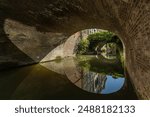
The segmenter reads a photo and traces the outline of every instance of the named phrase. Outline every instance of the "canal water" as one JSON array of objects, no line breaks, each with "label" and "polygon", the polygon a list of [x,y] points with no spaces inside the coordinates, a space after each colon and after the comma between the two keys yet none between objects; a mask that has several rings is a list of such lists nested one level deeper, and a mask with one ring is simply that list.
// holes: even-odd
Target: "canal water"
[{"label": "canal water", "polygon": [[129,100],[138,99],[131,82],[129,78],[125,77],[124,70],[120,61],[116,59],[107,59],[102,56],[78,56],[76,57],[70,57],[60,60],[59,59],[55,61],[48,62],[27,66],[8,70],[0,72],[0,99],[27,100],[38,100],[65,99],[83,99],[87,100],[91,99],[100,100]]}]

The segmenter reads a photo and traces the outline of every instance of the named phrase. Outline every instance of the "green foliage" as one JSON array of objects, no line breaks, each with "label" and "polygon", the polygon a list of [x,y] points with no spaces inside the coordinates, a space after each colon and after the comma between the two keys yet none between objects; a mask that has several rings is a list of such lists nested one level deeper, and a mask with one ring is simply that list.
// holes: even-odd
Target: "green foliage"
[{"label": "green foliage", "polygon": [[92,34],[88,36],[87,41],[88,39],[90,43],[89,46],[89,50],[91,51],[95,51],[96,46],[97,48],[98,43],[105,42],[106,43],[111,41],[112,39],[114,34],[110,32],[106,31],[102,31],[104,32],[100,32]]},{"label": "green foliage", "polygon": [[95,56],[83,55],[78,55],[76,59],[78,62],[77,62],[79,66],[83,69],[87,71],[91,71],[96,73],[100,73],[106,75],[111,75],[115,78],[117,78],[124,77],[124,73],[123,69],[117,69],[117,70],[114,68],[114,64],[116,64],[115,66],[117,66],[121,65],[121,63],[117,63],[113,61],[112,60],[111,64],[109,60],[108,63],[101,61],[101,58],[97,59]]},{"label": "green foliage", "polygon": [[117,37],[114,33],[107,31],[103,31],[101,32],[95,33],[88,36],[87,39],[82,39],[79,43],[78,45],[77,54],[81,54],[94,53],[92,54],[96,53],[96,49],[99,44],[101,45],[102,43],[106,44],[107,43],[116,43],[118,47],[119,45],[121,49],[122,47],[123,49],[122,44],[122,43],[118,37],[118,35]]},{"label": "green foliage", "polygon": [[78,50],[77,52],[78,54],[82,54],[86,53],[87,50],[89,46],[89,41],[87,39],[83,39],[79,42],[78,46]]},{"label": "green foliage", "polygon": [[102,32],[100,32],[89,35],[87,39],[91,42],[94,41],[92,42],[97,41],[111,41],[114,34],[112,32],[104,31]]}]

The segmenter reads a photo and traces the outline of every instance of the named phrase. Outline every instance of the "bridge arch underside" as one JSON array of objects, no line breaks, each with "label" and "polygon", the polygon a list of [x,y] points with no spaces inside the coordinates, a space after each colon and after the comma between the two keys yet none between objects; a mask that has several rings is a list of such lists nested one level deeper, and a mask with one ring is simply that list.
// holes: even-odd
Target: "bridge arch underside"
[{"label": "bridge arch underside", "polygon": [[113,32],[117,34],[121,38],[123,43],[124,43],[126,55],[126,67],[128,74],[131,78],[133,84],[138,95],[142,99],[150,99],[150,46],[149,48],[150,42],[150,4],[149,0],[137,0],[139,1],[131,0],[70,0],[39,0],[36,3],[35,0],[28,0],[28,4],[25,0],[19,1],[21,0],[3,0],[0,4],[1,11],[0,14],[0,69],[39,62],[50,52],[59,45],[63,44],[68,37],[78,31],[85,29],[96,28],[101,29],[105,29]]}]

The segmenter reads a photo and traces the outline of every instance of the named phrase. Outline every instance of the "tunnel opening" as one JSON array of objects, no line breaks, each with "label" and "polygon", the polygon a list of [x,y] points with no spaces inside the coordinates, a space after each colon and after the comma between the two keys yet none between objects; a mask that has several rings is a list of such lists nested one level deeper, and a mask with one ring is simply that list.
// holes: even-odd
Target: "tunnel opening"
[{"label": "tunnel opening", "polygon": [[[98,95],[107,95],[111,97],[110,95],[124,95],[124,98],[132,98],[137,99],[137,97],[129,78],[126,78],[125,73],[125,54],[124,45],[118,36],[115,34],[106,30],[99,29],[93,28],[95,29],[88,29],[79,31],[70,36],[64,43],[64,44],[59,46],[54,49],[52,53],[48,54],[44,59],[48,58],[54,54],[55,54],[56,58],[60,57],[60,53],[64,53],[63,54],[59,62],[54,65],[55,67],[60,65],[61,63],[62,68],[54,69],[50,68],[51,65],[49,66],[44,63],[42,65],[58,73],[61,71],[64,71],[60,73],[65,74],[71,83],[76,86],[80,89],[85,91],[91,93]],[[127,97],[127,95],[129,95],[132,97]],[[55,59],[54,62],[55,64]]]},{"label": "tunnel opening", "polygon": [[[123,45],[121,41],[117,35],[113,33],[106,30],[99,29],[93,28],[95,29],[90,29],[82,30],[74,34],[68,38],[64,45],[64,58],[68,61],[74,61],[74,67],[75,75],[68,75],[71,73],[65,72],[65,73],[70,81],[75,85],[80,88],[88,92],[99,94],[110,94],[118,92],[123,89],[124,90],[126,86],[126,79],[124,73],[124,50]],[[71,68],[71,65],[67,67]]]},{"label": "tunnel opening", "polygon": [[[59,46],[57,50],[62,47],[64,42],[70,35],[79,30],[94,27],[106,29],[113,31],[120,36],[123,42],[125,48],[126,70],[131,78],[136,92],[141,99],[150,99],[150,90],[149,86],[150,82],[149,77],[150,71],[149,37],[150,36],[149,29],[150,25],[149,20],[150,17],[149,12],[149,1],[139,1],[131,0],[127,2],[124,0],[101,0],[97,1],[93,0],[87,1],[83,0],[71,1],[73,0],[63,1],[61,0],[57,2],[51,0],[49,1],[45,0],[37,2],[31,1],[26,5],[20,4],[19,0],[15,0],[16,2],[9,0],[4,0],[0,5],[1,6],[0,19],[0,62],[0,69],[8,68],[12,68],[24,65],[28,65],[31,63],[38,63],[51,60],[58,58],[57,65],[46,65],[44,67],[41,65],[35,71],[39,72],[38,69],[42,71],[47,73],[48,67],[52,66],[54,71],[58,71],[60,74],[65,75],[66,73],[59,67],[59,70],[56,70],[58,63],[61,67],[60,57],[65,55],[63,51],[61,56],[56,54],[58,56],[50,56],[49,51],[53,55],[54,50],[55,52],[55,47]],[[29,92],[25,89],[22,88],[29,84],[25,81],[32,81],[29,83],[39,87],[31,80],[34,79],[34,67],[32,66],[29,71],[28,67],[27,70],[28,72],[22,76],[20,76],[22,72],[19,69],[17,75],[23,79],[22,82],[19,80],[12,85],[8,92],[10,92],[8,95],[6,92],[5,96],[9,98],[12,93],[14,98],[21,97],[22,91],[26,94]],[[2,83],[1,88],[1,92],[5,91],[6,86],[10,86],[11,82],[4,79],[11,79],[15,77],[12,72],[8,72],[6,71],[4,75],[1,71],[1,79]],[[28,88],[35,93],[31,84]],[[42,85],[42,80],[38,76],[39,82],[37,82]],[[29,97],[33,97],[38,99],[30,93]],[[32,78],[28,76],[31,71]],[[68,56],[70,51],[67,52],[67,49],[65,49]],[[63,87],[56,91],[63,90]],[[45,84],[49,82],[45,79]],[[64,82],[59,82],[62,86]],[[16,86],[15,83],[21,84]],[[69,89],[69,88],[64,86],[64,88]],[[67,95],[66,92],[62,94]],[[27,4],[25,1],[23,3]],[[98,82],[96,79],[96,83]],[[56,82],[52,83],[55,84]]]},{"label": "tunnel opening", "polygon": [[[41,82],[42,79],[45,78],[44,83],[46,86],[46,91],[51,88],[52,88],[50,93],[43,97],[44,99],[50,96],[53,96],[50,98],[57,99],[59,95],[61,99],[135,99],[137,98],[132,88],[132,86],[128,87],[127,80],[124,75],[124,68],[123,70],[124,61],[121,61],[121,58],[125,58],[123,56],[123,45],[118,36],[111,32],[105,30],[99,29],[88,29],[80,31],[67,38],[65,42],[57,46],[44,57],[45,58],[38,57],[36,53],[32,54],[32,52],[27,48],[34,47],[28,43],[30,42],[27,36],[31,36],[29,31],[22,34],[18,33],[14,33],[15,31],[10,28],[6,31],[7,27],[6,27],[5,31],[9,33],[9,38],[13,44],[32,58],[37,60],[38,59],[40,60],[39,64],[13,69],[3,72],[1,72],[1,76],[8,78],[8,83],[12,77],[16,77],[16,81],[21,84],[17,88],[14,83],[15,91],[12,97],[14,99],[21,99],[22,95],[24,98],[37,99],[38,95],[33,93],[30,97],[26,97],[27,92],[31,90],[31,92],[35,90],[33,86],[37,87],[36,82]],[[87,38],[90,38],[88,44],[89,48],[85,45],[87,50],[82,51],[82,47],[79,49],[83,41],[87,42]],[[70,90],[74,91],[76,95],[71,95]],[[18,82],[18,77],[21,77],[23,81]],[[108,52],[109,55],[107,57],[102,54],[102,52],[106,54]],[[30,85],[27,87],[24,86],[30,81]],[[58,36],[62,38],[62,34],[57,34]],[[93,44],[95,46],[90,45],[90,39]],[[99,38],[95,40],[92,40],[93,37]],[[41,87],[41,91],[45,89],[45,87]],[[113,59],[109,56],[116,56]],[[38,81],[35,82],[33,81],[37,78]],[[10,96],[6,93],[7,94],[5,98]],[[131,96],[126,97],[131,93]],[[10,90],[8,87],[5,89]],[[54,89],[57,87],[59,90]],[[103,37],[100,40],[99,37]],[[34,42],[37,44],[40,42]],[[120,49],[117,49],[119,45]],[[40,94],[42,92],[39,90]],[[24,95],[21,94],[24,92]],[[121,50],[122,52],[118,52]]]}]

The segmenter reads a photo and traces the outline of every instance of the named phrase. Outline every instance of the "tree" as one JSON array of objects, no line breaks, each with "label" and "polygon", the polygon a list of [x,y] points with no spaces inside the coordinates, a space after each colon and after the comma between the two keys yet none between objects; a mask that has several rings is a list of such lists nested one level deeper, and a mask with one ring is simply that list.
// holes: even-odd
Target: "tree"
[{"label": "tree", "polygon": [[89,41],[87,39],[83,39],[79,42],[78,47],[77,53],[79,54],[83,54],[87,52],[89,45]]},{"label": "tree", "polygon": [[104,45],[108,43],[116,43],[118,47],[119,46],[121,48],[123,48],[122,43],[118,37],[118,35],[117,37],[114,33],[107,31],[103,31],[101,32],[95,33],[88,36],[87,39],[83,39],[79,42],[77,52],[77,54],[81,54],[94,53],[92,54],[96,53],[96,49],[99,45],[103,45],[104,43]]},{"label": "tree", "polygon": [[102,32],[100,32],[92,34],[88,36],[87,41],[88,39],[90,43],[89,46],[89,50],[91,51],[95,51],[95,49],[99,43],[104,42],[106,43],[111,41],[113,36],[115,35],[111,32],[105,31]]}]

